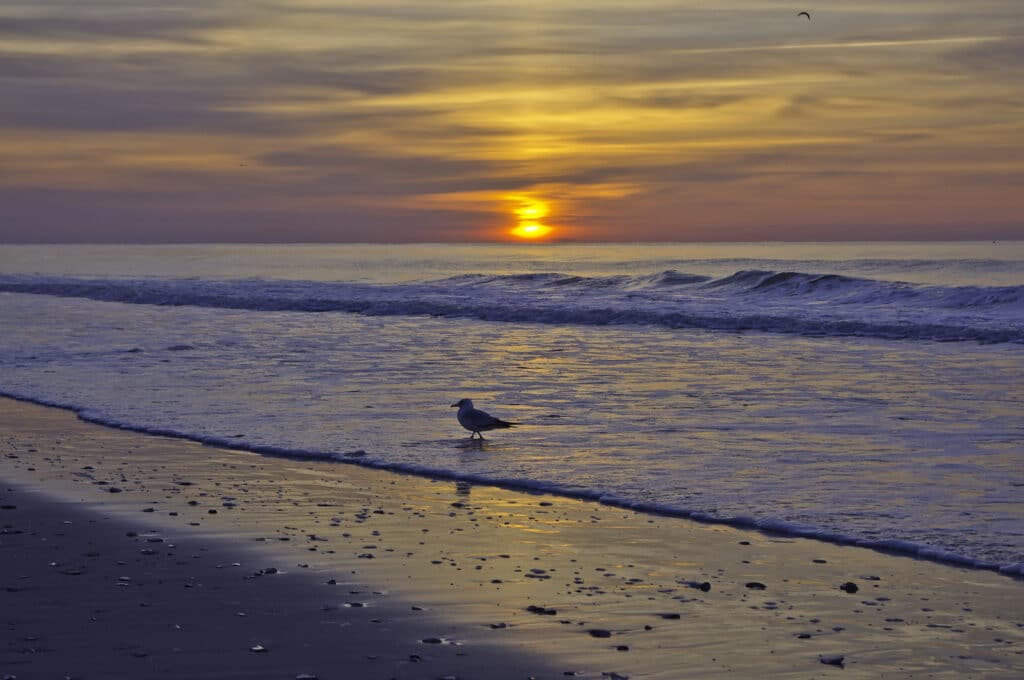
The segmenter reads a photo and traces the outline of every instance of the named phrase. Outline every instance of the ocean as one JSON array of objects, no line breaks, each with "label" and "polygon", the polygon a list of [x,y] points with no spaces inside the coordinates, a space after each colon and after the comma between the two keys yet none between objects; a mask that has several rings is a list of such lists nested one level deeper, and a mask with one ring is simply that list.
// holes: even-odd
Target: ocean
[{"label": "ocean", "polygon": [[[272,455],[300,457],[578,497],[637,510],[869,547],[1024,577],[1024,243],[703,244],[0,246],[0,394],[74,410],[87,421]],[[471,442],[449,406],[462,398],[519,426]]]}]

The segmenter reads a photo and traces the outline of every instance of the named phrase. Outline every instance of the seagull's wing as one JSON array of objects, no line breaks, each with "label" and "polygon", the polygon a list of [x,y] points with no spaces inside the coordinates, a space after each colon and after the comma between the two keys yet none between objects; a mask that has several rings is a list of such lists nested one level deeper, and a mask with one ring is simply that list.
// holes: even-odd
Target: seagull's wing
[{"label": "seagull's wing", "polygon": [[510,423],[494,417],[487,413],[478,409],[470,409],[464,415],[465,423],[477,430],[485,430],[497,428],[505,428],[510,427],[515,423]]},{"label": "seagull's wing", "polygon": [[465,421],[475,427],[484,428],[492,426],[496,423],[497,419],[482,410],[476,409],[469,409],[464,415]]}]

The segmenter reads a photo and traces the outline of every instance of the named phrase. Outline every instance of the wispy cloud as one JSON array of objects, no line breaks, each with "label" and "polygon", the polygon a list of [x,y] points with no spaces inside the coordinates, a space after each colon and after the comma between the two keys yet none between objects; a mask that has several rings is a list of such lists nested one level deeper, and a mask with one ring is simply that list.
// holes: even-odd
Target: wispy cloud
[{"label": "wispy cloud", "polygon": [[[847,225],[884,217],[887,224],[936,222],[935,236],[972,236],[948,230],[954,214],[962,223],[1004,225],[1019,219],[1001,193],[1024,172],[1020,75],[1024,62],[1018,10],[1013,0],[980,0],[967,6],[950,0],[820,0],[809,23],[789,7],[748,0],[707,3],[649,0],[539,3],[505,0],[467,0],[463,2],[302,0],[170,0],[158,4],[127,0],[11,0],[0,7],[0,136],[0,189],[22,197],[0,203],[0,240],[19,239],[26,228],[67,236],[76,228],[53,225],[95,213],[107,236],[150,240],[183,239],[181,230],[161,231],[177,219],[228,230],[233,237],[270,241],[293,214],[288,238],[432,240],[440,236],[500,238],[512,218],[502,196],[526,192],[551,201],[564,236],[613,238],[627,220],[634,238],[747,237],[761,222],[765,238],[786,238],[802,223],[842,237]],[[135,218],[148,210],[153,233],[141,238]],[[32,196],[48,202],[32,211]]]}]

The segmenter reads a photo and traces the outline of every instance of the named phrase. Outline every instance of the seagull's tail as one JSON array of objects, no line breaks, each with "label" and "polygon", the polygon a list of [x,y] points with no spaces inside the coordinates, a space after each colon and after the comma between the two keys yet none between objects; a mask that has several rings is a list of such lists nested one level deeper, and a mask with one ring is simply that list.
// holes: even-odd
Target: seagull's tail
[{"label": "seagull's tail", "polygon": [[495,419],[495,422],[493,424],[495,428],[510,428],[519,425],[519,423],[506,421],[498,419]]}]

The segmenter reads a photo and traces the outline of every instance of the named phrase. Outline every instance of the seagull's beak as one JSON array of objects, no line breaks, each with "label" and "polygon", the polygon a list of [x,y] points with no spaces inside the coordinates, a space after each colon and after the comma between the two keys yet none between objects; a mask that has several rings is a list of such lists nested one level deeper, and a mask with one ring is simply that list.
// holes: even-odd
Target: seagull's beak
[{"label": "seagull's beak", "polygon": [[455,404],[451,404],[450,407],[459,407],[459,404],[457,403],[453,403]]}]

